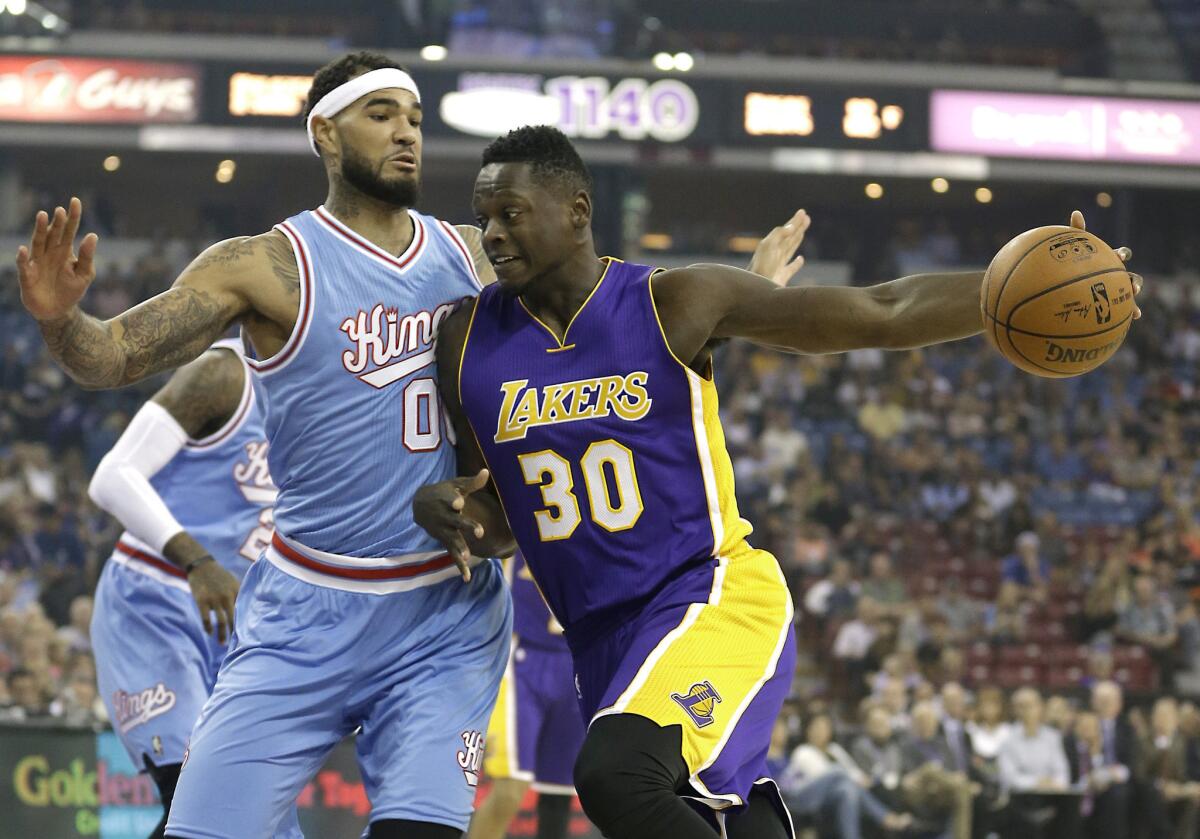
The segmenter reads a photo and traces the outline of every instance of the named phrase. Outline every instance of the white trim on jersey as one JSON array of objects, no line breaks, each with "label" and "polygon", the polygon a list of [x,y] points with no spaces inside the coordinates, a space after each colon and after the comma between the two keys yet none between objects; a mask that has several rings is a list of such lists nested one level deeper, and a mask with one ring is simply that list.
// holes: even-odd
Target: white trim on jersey
[{"label": "white trim on jersey", "polygon": [[470,254],[470,251],[461,235],[454,226],[443,220],[437,219],[438,223],[445,231],[464,258],[470,274],[479,290],[483,291],[483,285],[480,279],[473,260]]},{"label": "white trim on jersey", "polygon": [[[317,572],[296,563],[285,556],[272,543],[264,553],[266,560],[287,574],[314,585],[358,593],[381,595],[409,591],[437,584],[461,575],[455,564],[422,575],[392,580],[356,580]],[[473,556],[468,564],[473,568],[486,560]],[[305,553],[319,553],[306,548]],[[442,552],[435,552],[433,556],[439,556]],[[359,561],[380,561],[359,559]],[[341,559],[357,559],[347,557]]]},{"label": "white trim on jersey", "polygon": [[361,236],[331,214],[321,204],[312,213],[313,217],[343,241],[381,265],[399,274],[405,274],[415,266],[425,252],[429,236],[425,226],[418,215],[411,210],[408,211],[414,225],[414,232],[412,240],[404,252],[398,256],[393,256],[374,243]]},{"label": "white trim on jersey", "polygon": [[250,414],[255,398],[251,377],[253,375],[246,362],[245,356],[229,345],[221,346],[214,345],[214,349],[224,349],[235,353],[242,363],[243,375],[243,391],[237,408],[223,426],[215,432],[202,438],[189,438],[186,445],[191,450],[211,448],[225,441],[242,427]]},{"label": "white trim on jersey", "polygon": [[268,358],[258,360],[245,358],[246,363],[260,376],[267,376],[286,368],[298,354],[307,336],[312,321],[315,304],[315,290],[312,285],[315,271],[307,244],[293,225],[285,221],[274,226],[288,238],[292,247],[299,274],[299,300],[296,322],[288,338],[278,352]]},{"label": "white trim on jersey", "polygon": [[122,566],[132,572],[142,574],[166,586],[191,594],[190,586],[186,581],[167,574],[144,562],[129,557],[120,551],[114,550],[110,556],[110,561]]}]

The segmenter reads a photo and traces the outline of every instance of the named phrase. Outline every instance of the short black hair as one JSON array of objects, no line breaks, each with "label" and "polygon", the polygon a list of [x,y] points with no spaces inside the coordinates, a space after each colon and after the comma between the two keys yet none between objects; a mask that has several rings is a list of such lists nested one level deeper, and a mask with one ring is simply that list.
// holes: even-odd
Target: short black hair
[{"label": "short black hair", "polygon": [[568,193],[579,191],[591,192],[593,182],[590,172],[568,137],[554,126],[522,126],[489,143],[482,156],[482,166],[497,163],[529,163],[535,177],[552,183]]},{"label": "short black hair", "polygon": [[302,117],[306,124],[312,108],[328,93],[353,78],[366,72],[387,68],[394,68],[408,72],[404,66],[380,53],[368,51],[357,51],[330,62],[318,69],[314,76],[307,97]]}]

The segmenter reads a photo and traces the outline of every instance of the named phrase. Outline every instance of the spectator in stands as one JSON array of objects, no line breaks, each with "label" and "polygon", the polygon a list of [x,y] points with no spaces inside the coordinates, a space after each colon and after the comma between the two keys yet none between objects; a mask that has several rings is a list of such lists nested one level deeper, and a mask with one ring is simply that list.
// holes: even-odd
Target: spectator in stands
[{"label": "spectator in stands", "polygon": [[1074,730],[1076,711],[1070,699],[1061,695],[1052,695],[1047,699],[1045,709],[1045,723],[1065,738]]},{"label": "spectator in stands", "polygon": [[1129,834],[1130,768],[1114,759],[1105,749],[1099,717],[1093,712],[1085,711],[1079,715],[1071,732],[1064,742],[1071,773],[1071,781],[1074,788],[1082,793],[1080,812],[1085,836],[1100,839],[1125,839]]},{"label": "spectator in stands", "polygon": [[71,602],[69,613],[70,620],[68,625],[58,630],[57,635],[65,641],[72,652],[91,652],[90,628],[93,606],[92,597],[85,595],[80,595]]},{"label": "spectator in stands", "polygon": [[859,583],[853,579],[852,565],[845,559],[836,559],[832,562],[829,575],[811,586],[805,596],[804,603],[806,611],[821,621],[847,618],[855,613],[860,589]]},{"label": "spectator in stands", "polygon": [[889,713],[893,732],[902,732],[908,729],[910,722],[908,710],[909,700],[909,691],[904,681],[897,679],[889,679],[882,683],[877,693],[878,700],[883,708]]},{"label": "spectator in stands", "polygon": [[58,721],[71,726],[89,727],[97,724],[106,718],[103,705],[99,698],[96,684],[94,670],[82,669],[73,672],[66,685],[50,705],[48,711]]},{"label": "spectator in stands", "polygon": [[862,596],[870,598],[881,608],[883,614],[893,617],[900,617],[910,604],[909,596],[904,585],[895,572],[891,555],[886,551],[876,551],[870,557],[868,563],[869,572],[861,587]]},{"label": "spectator in stands", "polygon": [[831,650],[832,656],[842,664],[847,682],[855,696],[860,695],[862,683],[870,665],[870,655],[872,646],[878,637],[880,621],[879,609],[874,600],[866,596],[861,596],[858,602],[856,616],[842,625],[837,631]]},{"label": "spectator in stands", "polygon": [[996,602],[985,609],[983,624],[989,639],[996,643],[1004,644],[1021,642],[1025,639],[1027,628],[1024,605],[1020,585],[1010,580],[1002,583],[998,591]]},{"label": "spectator in stands", "polygon": [[954,760],[947,742],[940,729],[937,710],[932,702],[918,702],[913,707],[911,714],[911,731],[901,738],[901,768],[906,799],[910,803],[915,814],[924,819],[949,823],[952,839],[971,839],[973,797],[979,788],[972,784],[965,773],[954,770]]},{"label": "spectator in stands", "polygon": [[1154,578],[1146,573],[1134,579],[1132,602],[1121,612],[1116,631],[1117,636],[1127,642],[1138,644],[1145,647],[1159,668],[1164,685],[1172,685],[1175,666],[1174,648],[1178,638],[1173,611],[1169,602],[1161,596]]},{"label": "spectator in stands", "polygon": [[1070,484],[1083,480],[1085,469],[1083,458],[1076,452],[1071,449],[1066,435],[1060,432],[1053,435],[1048,445],[1039,446],[1035,464],[1036,472],[1042,481],[1049,484]]},{"label": "spectator in stands", "polygon": [[1153,839],[1195,839],[1200,821],[1200,775],[1191,759],[1189,739],[1180,731],[1180,716],[1178,703],[1170,697],[1161,697],[1154,704],[1150,722],[1150,729],[1140,741],[1140,760],[1137,776],[1142,790]]},{"label": "spectator in stands", "polygon": [[767,411],[765,427],[759,439],[769,469],[775,469],[787,472],[794,469],[800,456],[808,450],[808,441],[804,434],[797,429],[788,410],[780,408],[772,408]]},{"label": "spectator in stands", "polygon": [[869,791],[870,779],[832,738],[833,731],[832,720],[828,715],[820,714],[809,719],[804,743],[794,751],[782,776],[781,788],[785,802],[794,817],[806,820],[828,820],[834,823],[838,839],[859,839],[863,820],[879,828],[898,831],[906,829],[912,822],[911,816],[892,812]]},{"label": "spectator in stands", "polygon": [[1043,601],[1048,593],[1051,569],[1049,563],[1040,552],[1040,539],[1034,531],[1026,531],[1019,534],[1015,541],[1015,552],[1004,559],[1002,566],[1002,581],[1014,583],[1021,588],[1023,594],[1036,601]]},{"label": "spectator in stands", "polygon": [[981,614],[980,605],[963,592],[961,582],[957,576],[949,576],[943,580],[936,606],[938,614],[947,624],[950,640],[957,644],[975,639],[980,624]]},{"label": "spectator in stands", "polygon": [[1008,722],[1004,694],[999,688],[992,686],[981,688],[977,697],[975,719],[968,723],[967,727],[974,759],[974,764],[978,767],[990,766],[998,770],[998,758],[1001,750],[1011,731],[1011,727]]},{"label": "spectator in stands", "polygon": [[872,791],[890,806],[895,807],[901,802],[899,788],[902,777],[903,759],[899,739],[893,729],[891,712],[879,703],[872,703],[865,708],[863,720],[863,733],[852,743],[851,754],[856,763],[870,779]]},{"label": "spectator in stands", "polygon": [[1013,795],[1013,814],[1018,823],[1030,826],[1051,825],[1046,835],[1060,839],[1073,839],[1078,835],[1079,799],[1063,795],[1070,788],[1070,773],[1061,737],[1054,730],[1043,724],[1043,704],[1038,690],[1025,686],[1014,693],[1012,703],[1017,721],[1001,747],[998,757],[1000,783]]},{"label": "spectator in stands", "polygon": [[1130,585],[1127,555],[1122,550],[1114,548],[1107,555],[1098,575],[1088,588],[1083,605],[1083,628],[1085,638],[1090,640],[1099,632],[1110,630],[1117,624],[1121,612],[1128,606]]},{"label": "spectator in stands", "polygon": [[9,704],[0,710],[0,722],[21,722],[49,716],[44,693],[35,674],[23,668],[17,668],[9,673],[6,681]]},{"label": "spectator in stands", "polygon": [[1137,748],[1137,735],[1127,719],[1122,716],[1123,704],[1123,691],[1115,681],[1105,680],[1094,685],[1091,692],[1091,710],[1096,714],[1100,731],[1100,739],[1104,760],[1103,766],[1124,774],[1124,780],[1114,781],[1101,800],[1097,798],[1097,806],[1102,808],[1110,823],[1128,825],[1130,803],[1132,794],[1128,781],[1129,774],[1138,761]]}]

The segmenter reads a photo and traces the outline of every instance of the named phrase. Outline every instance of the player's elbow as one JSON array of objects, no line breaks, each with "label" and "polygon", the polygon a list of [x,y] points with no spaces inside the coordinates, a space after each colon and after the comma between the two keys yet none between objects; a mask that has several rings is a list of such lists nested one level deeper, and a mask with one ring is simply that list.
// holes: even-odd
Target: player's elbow
[{"label": "player's elbow", "polygon": [[110,453],[104,456],[97,467],[88,486],[87,493],[92,502],[102,509],[107,509],[109,501],[112,496],[112,489],[117,480],[120,467]]}]

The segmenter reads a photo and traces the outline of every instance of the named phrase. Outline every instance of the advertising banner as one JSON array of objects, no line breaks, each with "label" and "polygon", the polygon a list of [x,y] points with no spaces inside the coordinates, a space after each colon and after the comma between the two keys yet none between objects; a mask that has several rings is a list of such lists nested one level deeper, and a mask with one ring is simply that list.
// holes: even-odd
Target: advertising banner
[{"label": "advertising banner", "polygon": [[200,110],[201,69],[199,65],[184,63],[161,63],[130,60],[12,55],[0,56],[0,121],[75,123],[188,123],[196,121]]},{"label": "advertising banner", "polygon": [[[145,773],[138,773],[114,733],[3,725],[0,734],[0,839],[95,837],[102,839],[145,839],[160,821],[162,810],[154,783]],[[368,823],[370,805],[357,768],[353,742],[348,740],[337,746],[315,778],[303,789],[297,800],[300,823],[306,837],[357,837]],[[510,830],[511,838],[536,836],[536,794],[529,792]],[[600,839],[574,802],[569,834],[580,839]],[[489,786],[485,780],[480,786],[479,800],[486,797]]]},{"label": "advertising banner", "polygon": [[930,120],[931,145],[935,151],[976,153],[994,156],[1179,165],[1200,165],[1200,103],[1168,100],[1143,100],[1097,97],[940,90],[931,93]]}]

